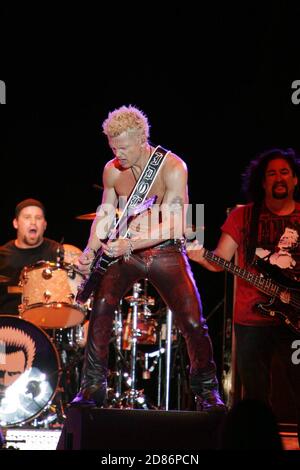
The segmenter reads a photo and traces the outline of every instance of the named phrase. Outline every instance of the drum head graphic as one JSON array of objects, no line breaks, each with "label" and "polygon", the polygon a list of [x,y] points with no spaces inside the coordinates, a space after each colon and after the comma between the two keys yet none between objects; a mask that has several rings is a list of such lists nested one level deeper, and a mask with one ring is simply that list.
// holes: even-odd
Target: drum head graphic
[{"label": "drum head graphic", "polygon": [[39,415],[50,403],[55,394],[58,385],[60,365],[57,351],[45,332],[33,324],[17,317],[8,315],[0,315],[0,426],[11,426],[28,422]]}]

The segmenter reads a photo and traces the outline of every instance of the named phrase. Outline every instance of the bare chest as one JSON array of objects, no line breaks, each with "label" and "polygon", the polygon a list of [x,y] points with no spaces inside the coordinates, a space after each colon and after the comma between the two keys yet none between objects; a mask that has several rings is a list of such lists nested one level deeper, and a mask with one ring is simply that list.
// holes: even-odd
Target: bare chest
[{"label": "bare chest", "polygon": [[[131,168],[120,172],[120,173],[115,183],[114,187],[118,197],[122,196],[126,196],[128,197],[131,193],[136,184],[137,180],[136,179],[140,175],[134,175]],[[146,198],[156,195],[157,199],[156,203],[161,204],[166,190],[162,170],[158,174]]]}]

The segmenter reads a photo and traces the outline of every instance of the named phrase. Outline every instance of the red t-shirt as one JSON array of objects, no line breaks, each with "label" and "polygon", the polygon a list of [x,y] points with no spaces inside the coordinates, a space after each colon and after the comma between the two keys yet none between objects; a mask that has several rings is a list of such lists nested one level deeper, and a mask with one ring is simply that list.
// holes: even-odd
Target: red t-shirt
[{"label": "red t-shirt", "polygon": [[[273,265],[272,268],[280,269],[280,273],[286,277],[295,281],[299,281],[299,289],[300,287],[300,203],[296,203],[295,210],[290,215],[284,216],[279,216],[271,212],[263,205],[259,218],[257,242],[255,253],[256,257],[263,259],[266,265]],[[265,302],[270,298],[244,280],[236,277],[236,283],[234,313],[234,321],[239,324],[257,326],[262,325],[279,324],[279,319],[266,316],[259,313],[255,306],[259,302]],[[249,223],[253,204],[249,204],[234,209],[229,215],[222,227],[222,231],[230,235],[238,245],[237,255],[237,264],[251,272],[258,274],[260,272],[255,268],[246,264],[245,255],[245,250],[250,236],[249,231]]]}]

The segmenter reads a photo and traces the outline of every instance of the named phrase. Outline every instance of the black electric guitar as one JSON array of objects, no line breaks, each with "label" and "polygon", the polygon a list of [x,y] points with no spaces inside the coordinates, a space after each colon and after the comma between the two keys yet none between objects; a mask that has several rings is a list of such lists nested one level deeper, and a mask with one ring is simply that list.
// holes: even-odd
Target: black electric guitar
[{"label": "black electric guitar", "polygon": [[[262,292],[270,297],[268,302],[256,304],[256,308],[261,314],[273,317],[278,316],[291,330],[300,335],[300,286],[298,282],[286,279],[282,275],[279,282],[274,282],[272,278],[267,274],[255,274],[237,266],[232,262],[227,261],[210,251],[204,250],[204,257],[209,261],[221,267],[225,270],[248,282]],[[255,264],[262,270],[262,264],[259,260]],[[272,271],[274,277],[276,266]]]},{"label": "black electric guitar", "polygon": [[[90,274],[83,281],[78,288],[76,297],[76,301],[80,303],[85,303],[89,298],[99,284],[102,277],[112,263],[116,262],[116,258],[110,257],[104,253],[101,247],[100,247],[96,254],[91,266]],[[118,238],[119,234],[124,232],[130,221],[136,216],[147,210],[155,203],[157,196],[155,195],[144,202],[134,207],[129,207],[123,212],[115,225],[111,228],[107,237],[103,242],[106,243],[111,240]]]}]

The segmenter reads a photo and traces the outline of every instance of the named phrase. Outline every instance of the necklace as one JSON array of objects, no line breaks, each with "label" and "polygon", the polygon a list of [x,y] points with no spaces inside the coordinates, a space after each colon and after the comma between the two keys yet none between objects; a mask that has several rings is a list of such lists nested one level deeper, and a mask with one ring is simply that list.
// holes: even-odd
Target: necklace
[{"label": "necklace", "polygon": [[133,176],[135,180],[135,182],[137,182],[137,178],[134,172],[133,167],[131,167],[131,169]]},{"label": "necklace", "polygon": [[[131,169],[135,182],[139,181],[138,180],[138,179],[134,171],[133,167],[132,165]],[[152,153],[152,149],[150,145],[150,152],[148,158],[149,159]]]}]

